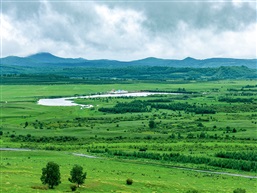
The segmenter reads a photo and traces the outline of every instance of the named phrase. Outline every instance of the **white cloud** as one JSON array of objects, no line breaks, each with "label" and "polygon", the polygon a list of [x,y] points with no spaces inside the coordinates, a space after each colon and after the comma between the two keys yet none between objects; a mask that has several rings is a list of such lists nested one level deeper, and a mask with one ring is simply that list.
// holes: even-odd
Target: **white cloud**
[{"label": "white cloud", "polygon": [[138,46],[140,46],[140,42],[144,39],[145,32],[142,24],[145,20],[144,16],[140,13],[132,10],[121,9],[117,8],[111,9],[104,5],[98,6],[95,7],[97,20],[97,25],[92,29],[88,35],[88,39],[106,47],[109,49],[133,49]]},{"label": "white cloud", "polygon": [[51,3],[48,1],[33,3],[3,3],[3,10],[1,24],[2,48],[3,56],[12,55],[18,55],[23,56],[42,51],[47,51],[59,56],[66,57],[82,57],[90,59],[96,59],[103,58],[123,60],[132,60],[146,57],[175,58],[181,59],[189,56],[197,58],[220,57],[251,58],[256,57],[256,28],[257,24],[256,19],[256,7],[251,3],[246,4],[241,2],[235,1],[230,4],[225,2],[219,3],[195,3],[190,4],[180,3],[116,3],[96,2],[76,3],[72,2],[60,3]]}]

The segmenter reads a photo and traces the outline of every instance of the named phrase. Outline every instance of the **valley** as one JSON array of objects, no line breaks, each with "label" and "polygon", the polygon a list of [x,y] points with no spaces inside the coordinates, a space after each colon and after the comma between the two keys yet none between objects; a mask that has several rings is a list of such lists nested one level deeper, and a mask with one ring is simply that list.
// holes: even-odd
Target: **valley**
[{"label": "valley", "polygon": [[[69,191],[68,171],[73,164],[81,164],[88,173],[88,178],[83,186],[79,188],[79,192],[109,192],[113,191],[134,192],[166,192],[170,190],[174,192],[232,192],[239,187],[249,192],[254,192],[256,188],[256,173],[257,169],[256,160],[256,116],[257,99],[255,94],[256,90],[256,80],[247,80],[188,81],[147,82],[138,80],[128,82],[99,84],[99,81],[84,84],[71,82],[67,84],[58,82],[54,83],[20,84],[5,84],[1,85],[2,94],[1,99],[1,148],[16,148],[29,149],[33,151],[1,151],[1,174],[5,192],[10,192],[15,183],[15,192],[23,192],[46,191],[40,181],[41,168],[49,161],[54,161],[60,164],[62,184],[54,189],[58,192]],[[147,96],[91,97],[83,97],[113,90],[123,89],[129,92],[138,91],[155,93]],[[78,106],[47,106],[39,105],[38,101],[43,98],[54,99],[63,97],[72,99]],[[133,179],[134,183],[130,186],[124,184],[127,178]],[[93,108],[83,108],[79,105],[93,105]],[[20,181],[20,177],[31,180]]]}]

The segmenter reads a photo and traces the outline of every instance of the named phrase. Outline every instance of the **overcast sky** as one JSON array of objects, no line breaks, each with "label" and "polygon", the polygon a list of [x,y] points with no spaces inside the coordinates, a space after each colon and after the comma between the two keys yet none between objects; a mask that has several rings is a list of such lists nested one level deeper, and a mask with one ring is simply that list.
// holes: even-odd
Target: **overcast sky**
[{"label": "overcast sky", "polygon": [[1,29],[2,57],[12,55],[25,56],[39,52],[49,52],[60,57],[82,57],[88,59],[103,59],[132,60],[150,57],[177,59],[182,59],[189,56],[200,59],[215,57],[256,58],[257,34],[257,15],[256,1],[224,1],[167,1],[91,1],[50,1],[45,0],[39,1],[10,1],[6,0],[2,2]]}]

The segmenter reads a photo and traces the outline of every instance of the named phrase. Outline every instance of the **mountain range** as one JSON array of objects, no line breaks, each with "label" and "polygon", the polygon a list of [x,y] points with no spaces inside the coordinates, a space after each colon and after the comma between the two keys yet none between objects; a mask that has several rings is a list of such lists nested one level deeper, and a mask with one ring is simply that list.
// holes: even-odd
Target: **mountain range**
[{"label": "mountain range", "polygon": [[143,66],[162,66],[180,68],[217,68],[223,66],[244,66],[253,69],[257,69],[257,59],[245,59],[223,58],[217,58],[201,59],[201,60],[188,57],[184,59],[180,60],[172,59],[163,59],[151,57],[139,60],[129,61],[122,61],[102,59],[100,60],[89,60],[82,58],[62,58],[51,54],[51,53],[42,52],[36,54],[25,57],[11,56],[1,58],[0,63],[2,67],[12,67],[16,68],[23,67],[40,67],[44,68],[49,67],[84,67],[107,68],[118,68],[134,66],[138,67]]}]

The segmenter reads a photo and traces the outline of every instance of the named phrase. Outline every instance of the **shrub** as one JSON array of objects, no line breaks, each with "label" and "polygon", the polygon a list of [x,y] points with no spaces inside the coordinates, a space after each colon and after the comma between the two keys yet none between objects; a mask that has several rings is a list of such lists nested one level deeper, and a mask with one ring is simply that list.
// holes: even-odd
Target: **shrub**
[{"label": "shrub", "polygon": [[246,193],[246,190],[241,188],[238,188],[234,190],[233,193]]},{"label": "shrub", "polygon": [[156,126],[154,121],[152,120],[150,120],[149,123],[149,128],[152,128],[150,129],[155,128],[155,126]]},{"label": "shrub", "polygon": [[128,178],[126,181],[127,186],[128,185],[132,185],[133,181],[132,179]]},{"label": "shrub", "polygon": [[73,184],[71,184],[70,187],[72,191],[76,191],[77,187],[77,185]]},{"label": "shrub", "polygon": [[199,193],[199,191],[194,189],[190,190],[189,190],[185,193]]}]

